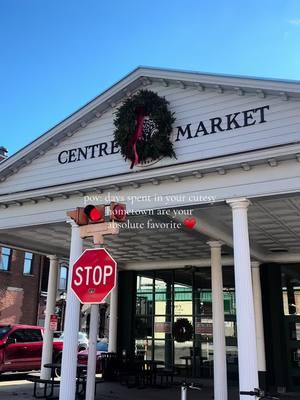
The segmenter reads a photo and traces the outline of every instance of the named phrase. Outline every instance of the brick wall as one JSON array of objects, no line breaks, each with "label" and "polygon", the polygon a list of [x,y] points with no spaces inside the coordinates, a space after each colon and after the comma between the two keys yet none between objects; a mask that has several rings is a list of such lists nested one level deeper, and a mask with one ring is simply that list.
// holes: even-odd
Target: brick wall
[{"label": "brick wall", "polygon": [[13,323],[30,324],[35,325],[37,322],[37,318],[40,284],[40,272],[41,266],[44,260],[44,257],[38,255],[34,255],[32,265],[32,275],[23,275],[24,256],[24,252],[15,250],[12,251],[10,266],[9,271],[0,271],[0,323]]},{"label": "brick wall", "polygon": [[24,297],[24,291],[22,288],[12,287],[8,287],[5,289],[0,289],[0,323],[7,324],[12,324],[17,323],[21,320],[22,314],[22,309]]}]

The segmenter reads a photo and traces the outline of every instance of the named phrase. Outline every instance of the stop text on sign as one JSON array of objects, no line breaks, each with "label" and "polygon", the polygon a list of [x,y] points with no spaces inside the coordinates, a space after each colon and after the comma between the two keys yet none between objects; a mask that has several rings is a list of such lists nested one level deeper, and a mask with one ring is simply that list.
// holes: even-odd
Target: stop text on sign
[{"label": "stop text on sign", "polygon": [[94,285],[96,286],[102,284],[107,285],[109,277],[113,276],[113,267],[110,265],[106,265],[102,267],[98,265],[94,267],[92,266],[77,267],[74,273],[74,277],[73,284],[76,286],[81,286],[82,284],[89,285]]},{"label": "stop text on sign", "polygon": [[84,251],[74,264],[72,269],[71,284],[71,288],[82,304],[100,304],[109,294],[115,286],[116,282],[116,275],[117,263],[105,248],[99,248],[97,249],[88,249]]}]

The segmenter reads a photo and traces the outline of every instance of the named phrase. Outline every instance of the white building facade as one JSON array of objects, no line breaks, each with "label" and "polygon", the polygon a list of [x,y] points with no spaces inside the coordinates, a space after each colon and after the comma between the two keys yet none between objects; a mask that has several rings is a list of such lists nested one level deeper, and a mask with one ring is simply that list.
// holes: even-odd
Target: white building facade
[{"label": "white building facade", "polygon": [[[266,383],[277,388],[300,390],[300,324],[298,304],[298,280],[300,276],[300,143],[300,83],[153,69],[140,67],[135,70],[95,99],[8,159],[0,164],[0,244],[49,255],[54,278],[59,259],[70,258],[70,268],[83,249],[93,246],[91,240],[81,240],[77,225],[67,220],[66,211],[89,204],[103,204],[115,200],[126,204],[129,216],[119,235],[105,239],[105,246],[118,262],[119,276],[118,286],[111,295],[110,330],[110,351],[135,351],[141,347],[152,359],[160,358],[168,364],[186,366],[185,374],[214,377],[215,400],[227,400],[227,381],[232,373],[235,380],[238,375],[240,390],[251,390]],[[114,114],[124,100],[130,98],[142,89],[153,91],[168,101],[175,118],[171,138],[177,158],[164,158],[130,168],[130,162],[124,160],[114,140]],[[79,321],[79,302],[72,292],[68,290],[66,316],[66,335],[69,339],[64,350],[60,399],[74,400],[75,386],[77,333],[74,321]],[[186,345],[179,345],[172,335],[172,325],[181,317],[188,319],[193,327],[192,337]],[[125,330],[124,309],[130,317],[130,328]],[[53,312],[53,300],[50,295],[47,308],[48,316]],[[51,346],[44,353],[44,360],[51,358]],[[51,343],[50,331],[46,341]]]}]

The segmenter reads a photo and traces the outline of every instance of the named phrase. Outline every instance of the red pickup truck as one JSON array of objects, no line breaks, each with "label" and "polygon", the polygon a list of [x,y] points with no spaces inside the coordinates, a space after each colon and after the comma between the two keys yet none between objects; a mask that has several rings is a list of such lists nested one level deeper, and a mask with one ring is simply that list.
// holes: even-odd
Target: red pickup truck
[{"label": "red pickup truck", "polygon": [[[44,328],[39,326],[21,325],[0,325],[0,374],[4,372],[21,371],[25,371],[37,369],[40,369],[43,343],[43,334]],[[55,361],[61,357],[63,342],[61,341],[53,342],[53,360]]]}]

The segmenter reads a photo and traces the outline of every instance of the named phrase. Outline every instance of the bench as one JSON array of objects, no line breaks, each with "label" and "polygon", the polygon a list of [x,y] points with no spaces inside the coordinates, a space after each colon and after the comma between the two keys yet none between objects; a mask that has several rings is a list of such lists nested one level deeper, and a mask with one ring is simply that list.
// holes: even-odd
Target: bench
[{"label": "bench", "polygon": [[[54,387],[60,385],[60,379],[43,379],[37,374],[27,374],[26,379],[34,384],[33,397],[39,399],[53,399],[59,397],[53,397],[54,391]],[[76,396],[84,398],[86,393],[86,376],[85,374],[77,378],[76,387]],[[104,378],[95,376],[95,394],[96,396],[97,384],[104,383]],[[43,385],[43,388],[38,388],[38,385]]]},{"label": "bench", "polygon": [[[60,380],[56,379],[43,379],[39,377],[41,376],[34,374],[28,374],[25,379],[33,383],[34,383],[33,397],[38,399],[53,398],[54,386],[59,386],[60,384]],[[42,394],[38,392],[40,392],[38,389],[38,385],[41,385],[39,384],[43,385],[42,392]],[[50,391],[48,392],[49,387]]]},{"label": "bench", "polygon": [[[176,375],[176,371],[172,368],[164,367],[166,368],[158,368],[157,371],[157,377],[160,377],[160,387],[168,387],[170,384],[173,385],[174,377]],[[169,381],[170,378],[170,383]],[[165,384],[164,382],[165,380]]]},{"label": "bench", "polygon": [[119,365],[119,382],[121,385],[125,384],[128,388],[139,387],[144,384],[145,384],[144,379],[142,368],[142,364],[135,363],[134,360],[130,359],[123,359]]},{"label": "bench", "polygon": [[[77,379],[77,385],[76,394],[80,397],[85,398],[86,392],[86,374],[82,375]],[[96,397],[97,389],[97,384],[103,383],[106,381],[102,378],[104,377],[99,377],[95,376],[95,395]],[[81,386],[81,388],[79,391],[79,387]]]}]

